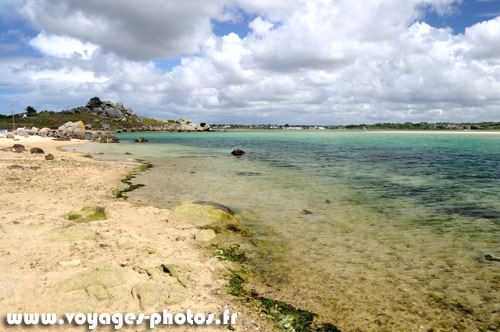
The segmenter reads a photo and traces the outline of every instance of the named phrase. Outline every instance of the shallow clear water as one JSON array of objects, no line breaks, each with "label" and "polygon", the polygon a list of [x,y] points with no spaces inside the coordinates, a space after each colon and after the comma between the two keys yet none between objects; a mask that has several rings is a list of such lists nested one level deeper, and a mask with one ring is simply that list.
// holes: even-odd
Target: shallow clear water
[{"label": "shallow clear water", "polygon": [[[156,166],[136,179],[146,186],[130,194],[132,200],[168,207],[187,200],[211,200],[230,206],[243,216],[246,224],[256,233],[253,263],[261,278],[257,283],[261,292],[315,312],[344,331],[500,331],[500,263],[484,259],[484,255],[500,256],[500,135],[462,135],[333,131],[236,131],[215,133],[162,133],[120,134],[121,144],[98,144],[77,148],[105,152],[104,157],[123,157],[126,150],[133,157],[151,160]],[[246,150],[247,156],[238,159],[229,154],[235,148]],[[149,137],[150,143],[142,144],[131,142],[137,136]]]}]

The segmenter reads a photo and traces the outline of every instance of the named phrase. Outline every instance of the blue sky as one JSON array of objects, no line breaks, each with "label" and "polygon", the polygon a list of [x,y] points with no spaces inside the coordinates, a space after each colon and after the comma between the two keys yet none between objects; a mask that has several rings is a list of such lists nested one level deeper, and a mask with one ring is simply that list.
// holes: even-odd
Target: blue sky
[{"label": "blue sky", "polygon": [[[88,97],[97,94],[110,99],[121,99],[146,114],[166,118],[184,114],[204,121],[251,122],[306,122],[323,123],[346,122],[472,120],[500,120],[499,102],[492,92],[473,94],[487,84],[499,84],[499,52],[495,45],[499,35],[496,18],[500,16],[500,0],[440,0],[399,2],[374,1],[370,8],[360,1],[340,0],[327,5],[314,1],[251,1],[221,2],[220,7],[201,1],[195,8],[187,4],[167,5],[164,14],[156,9],[168,0],[149,0],[143,6],[133,1],[124,7],[114,0],[104,3],[94,0],[67,3],[62,0],[13,0],[0,3],[0,60],[4,69],[0,74],[0,113],[10,113],[11,104],[17,113],[28,105],[56,110],[79,106]],[[93,33],[93,26],[84,26],[97,15],[117,24],[114,30]],[[355,73],[362,85],[345,81]],[[415,16],[433,28],[414,24]],[[86,19],[79,24],[73,12]],[[465,87],[462,82],[470,80],[473,86]],[[434,85],[443,90],[437,95]],[[456,80],[445,83],[454,74]],[[373,77],[363,77],[372,71]],[[376,73],[388,73],[383,78]],[[412,49],[419,54],[408,54]],[[128,24],[132,19],[137,26]],[[385,45],[378,49],[375,44]]]}]

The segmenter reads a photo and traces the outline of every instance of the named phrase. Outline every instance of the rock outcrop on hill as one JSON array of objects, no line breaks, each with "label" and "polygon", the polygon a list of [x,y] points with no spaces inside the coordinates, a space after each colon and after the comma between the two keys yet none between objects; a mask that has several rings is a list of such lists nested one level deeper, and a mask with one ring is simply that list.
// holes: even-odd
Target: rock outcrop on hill
[{"label": "rock outcrop on hill", "polygon": [[86,106],[77,107],[69,110],[64,110],[60,113],[67,114],[78,114],[91,113],[106,118],[117,119],[121,121],[133,121],[138,123],[142,123],[142,119],[137,115],[134,112],[132,108],[125,108],[121,102],[118,102],[115,104],[110,101],[102,101],[97,97],[95,97],[90,99]]},{"label": "rock outcrop on hill", "polygon": [[[69,110],[64,110],[60,113],[67,114],[84,114],[89,113],[96,116],[102,117],[104,120],[97,123],[87,123],[85,129],[90,130],[115,130],[119,132],[152,131],[170,131],[181,132],[210,131],[210,125],[203,123],[200,124],[189,121],[185,118],[175,121],[171,120],[165,121],[158,121],[153,119],[153,124],[149,123],[145,123],[141,117],[134,113],[134,109],[124,107],[123,103],[119,102],[115,104],[110,101],[101,101],[97,96],[90,99],[86,106],[77,107]],[[131,122],[133,125],[129,126]]]}]

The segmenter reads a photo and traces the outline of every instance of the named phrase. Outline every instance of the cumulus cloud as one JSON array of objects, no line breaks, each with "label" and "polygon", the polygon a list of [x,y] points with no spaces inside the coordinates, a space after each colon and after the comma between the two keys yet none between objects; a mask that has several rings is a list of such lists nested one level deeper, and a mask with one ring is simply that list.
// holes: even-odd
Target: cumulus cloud
[{"label": "cumulus cloud", "polygon": [[74,38],[62,36],[49,35],[44,32],[42,32],[28,42],[34,48],[46,55],[58,57],[67,58],[78,56],[84,59],[89,59],[98,46],[92,43],[84,42]]},{"label": "cumulus cloud", "polygon": [[73,1],[59,0],[27,0],[20,10],[22,15],[32,23],[35,28],[46,31],[52,34],[69,36],[99,45],[105,49],[127,58],[137,60],[148,60],[162,58],[167,58],[181,54],[192,54],[198,52],[200,44],[206,36],[211,33],[211,27],[210,18],[224,19],[222,1],[214,0],[210,1],[196,0],[187,1],[163,0],[124,1],[120,0],[77,0]]},{"label": "cumulus cloud", "polygon": [[[330,0],[227,0],[178,2],[171,0],[119,1],[77,0],[70,2],[59,0],[26,0],[20,11],[40,32],[29,44],[46,56],[40,59],[0,59],[0,83],[23,87],[25,92],[14,97],[56,108],[67,108],[81,104],[94,95],[113,100],[121,100],[143,113],[161,118],[186,116],[199,121],[240,122],[349,123],[391,121],[474,121],[498,119],[500,111],[500,16],[466,28],[464,34],[453,34],[451,29],[433,27],[421,21],[424,11],[434,10],[441,15],[452,12],[458,1],[450,0],[367,1]],[[245,12],[251,17],[248,36],[241,37],[233,33],[218,37],[211,32],[215,20],[231,20],[236,9]],[[157,68],[151,60],[182,56],[179,65],[166,72]],[[65,98],[54,97],[63,92]]]}]

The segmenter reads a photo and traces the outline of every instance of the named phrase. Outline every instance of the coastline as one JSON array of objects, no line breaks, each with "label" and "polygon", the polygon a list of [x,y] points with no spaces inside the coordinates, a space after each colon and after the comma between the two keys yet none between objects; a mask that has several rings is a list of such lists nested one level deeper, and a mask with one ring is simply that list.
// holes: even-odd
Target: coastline
[{"label": "coastline", "polygon": [[[203,243],[194,239],[199,230],[191,227],[183,227],[183,222],[172,217],[170,210],[136,204],[113,198],[112,191],[118,187],[121,179],[140,165],[132,161],[114,162],[93,160],[81,154],[62,151],[58,148],[67,145],[82,144],[86,141],[54,141],[49,138],[33,137],[16,140],[0,139],[0,166],[5,175],[0,181],[0,196],[3,203],[0,227],[0,255],[4,264],[0,273],[0,312],[4,315],[9,312],[52,312],[61,314],[67,312],[120,312],[149,313],[158,311],[163,307],[171,312],[184,312],[188,309],[197,312],[218,314],[228,309],[239,314],[234,330],[241,331],[255,330],[273,331],[272,325],[263,314],[256,313],[227,294],[225,289],[227,281],[224,277],[230,267],[230,262],[220,261],[208,253]],[[104,208],[105,216],[102,220],[73,222],[70,214],[79,212],[86,207]],[[148,303],[145,296],[140,296],[137,286],[146,283],[171,292],[169,298],[159,301],[155,297]],[[45,160],[44,154],[16,153],[9,150],[14,143],[23,145],[27,148],[38,147],[54,155],[55,160]],[[169,266],[169,276],[156,276],[152,271],[159,266]],[[54,330],[67,331],[69,326],[53,326]],[[138,331],[148,330],[144,325],[129,328]],[[196,327],[185,325],[178,330],[191,330]],[[216,326],[206,326],[204,330],[221,330]],[[93,276],[97,278],[93,283],[88,281]]]}]

